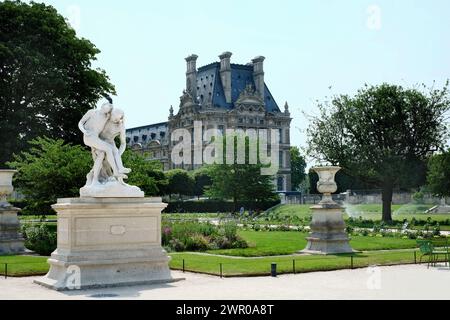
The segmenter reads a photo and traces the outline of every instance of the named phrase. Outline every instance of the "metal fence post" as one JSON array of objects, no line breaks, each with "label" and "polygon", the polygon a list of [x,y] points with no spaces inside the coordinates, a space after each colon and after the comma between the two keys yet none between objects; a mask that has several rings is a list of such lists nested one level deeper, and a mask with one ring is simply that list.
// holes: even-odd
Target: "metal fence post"
[{"label": "metal fence post", "polygon": [[223,270],[222,263],[220,263],[220,278],[224,277],[223,276]]},{"label": "metal fence post", "polygon": [[8,268],[8,264],[6,262],[5,264],[5,279],[7,279]]},{"label": "metal fence post", "polygon": [[276,277],[277,275],[277,264],[275,263],[271,263],[271,275],[272,277]]},{"label": "metal fence post", "polygon": [[182,264],[182,270],[184,274],[185,271],[185,259],[183,259]]},{"label": "metal fence post", "polygon": [[351,257],[351,262],[350,260],[351,264],[351,269],[353,269],[354,265],[353,259],[353,255],[349,256]]},{"label": "metal fence post", "polygon": [[296,270],[295,259],[293,259],[293,273],[296,274]]},{"label": "metal fence post", "polygon": [[418,264],[417,263],[416,250],[415,252],[414,250],[414,264]]}]

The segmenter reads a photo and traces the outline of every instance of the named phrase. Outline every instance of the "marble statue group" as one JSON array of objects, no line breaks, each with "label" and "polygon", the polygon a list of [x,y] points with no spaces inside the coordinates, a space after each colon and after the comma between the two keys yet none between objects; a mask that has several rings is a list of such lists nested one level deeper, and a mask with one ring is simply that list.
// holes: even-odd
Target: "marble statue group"
[{"label": "marble statue group", "polygon": [[[80,196],[85,197],[143,197],[143,192],[136,187],[128,185],[124,181],[131,170],[123,165],[121,157],[124,152],[126,147],[124,117],[124,111],[113,107],[112,103],[108,102],[102,105],[100,109],[91,109],[83,116],[78,125],[83,134],[83,140],[85,144],[91,148],[94,164],[92,170],[88,173],[87,178],[86,185],[80,189]],[[120,145],[118,148],[115,141],[116,136],[120,138]]]}]

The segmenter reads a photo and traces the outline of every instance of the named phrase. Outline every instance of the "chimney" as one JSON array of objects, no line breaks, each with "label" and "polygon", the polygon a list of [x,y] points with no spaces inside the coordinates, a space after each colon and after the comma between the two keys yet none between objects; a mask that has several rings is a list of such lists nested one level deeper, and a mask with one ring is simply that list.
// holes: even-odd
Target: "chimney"
[{"label": "chimney", "polygon": [[231,52],[225,52],[220,55],[219,54],[220,62],[220,74],[223,87],[226,101],[227,103],[231,103],[231,70],[230,58],[232,54]]},{"label": "chimney", "polygon": [[193,98],[195,102],[197,98],[197,76],[196,61],[198,57],[197,55],[193,54],[185,58],[185,59],[187,63],[186,80],[186,90]]},{"label": "chimney", "polygon": [[252,59],[253,67],[253,75],[255,84],[255,88],[258,95],[264,102],[264,75],[263,62],[266,58],[262,56],[259,56]]}]

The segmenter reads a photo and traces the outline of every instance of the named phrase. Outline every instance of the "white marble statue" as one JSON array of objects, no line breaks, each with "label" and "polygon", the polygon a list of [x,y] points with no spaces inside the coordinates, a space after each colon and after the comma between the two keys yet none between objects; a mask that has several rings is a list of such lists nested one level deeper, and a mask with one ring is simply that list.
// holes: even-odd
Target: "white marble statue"
[{"label": "white marble statue", "polygon": [[[129,185],[124,182],[131,170],[123,166],[121,157],[126,147],[124,119],[124,114],[122,110],[113,107],[112,103],[104,103],[100,109],[94,109],[90,110],[83,116],[78,125],[83,134],[84,143],[91,148],[94,164],[92,170],[88,173],[86,185],[80,189],[80,197],[142,197],[145,195],[138,187]],[[115,142],[115,138],[120,136],[120,147],[118,148]]]}]

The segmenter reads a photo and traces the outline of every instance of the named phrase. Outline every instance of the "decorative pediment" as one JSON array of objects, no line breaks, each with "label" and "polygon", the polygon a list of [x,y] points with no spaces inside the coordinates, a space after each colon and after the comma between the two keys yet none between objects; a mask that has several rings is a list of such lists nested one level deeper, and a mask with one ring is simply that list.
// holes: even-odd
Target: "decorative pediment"
[{"label": "decorative pediment", "polygon": [[247,104],[256,105],[264,105],[264,101],[258,96],[254,88],[251,84],[248,84],[245,88],[240,94],[237,100],[236,99],[236,104],[242,104],[249,105]]}]

